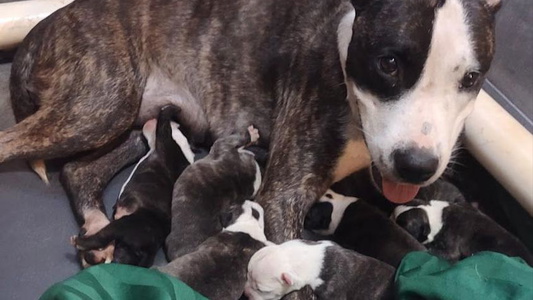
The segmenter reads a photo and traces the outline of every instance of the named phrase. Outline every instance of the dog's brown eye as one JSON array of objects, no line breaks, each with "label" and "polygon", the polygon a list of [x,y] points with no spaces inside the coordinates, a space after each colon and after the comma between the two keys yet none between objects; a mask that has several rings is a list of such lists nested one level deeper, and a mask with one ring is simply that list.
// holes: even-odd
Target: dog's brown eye
[{"label": "dog's brown eye", "polygon": [[396,75],[398,70],[398,66],[396,58],[391,56],[386,56],[388,57],[383,57],[379,59],[379,68],[385,73],[389,75]]},{"label": "dog's brown eye", "polygon": [[480,74],[477,72],[468,72],[470,73],[466,73],[461,81],[460,86],[461,89],[467,89],[473,86],[477,83]]}]

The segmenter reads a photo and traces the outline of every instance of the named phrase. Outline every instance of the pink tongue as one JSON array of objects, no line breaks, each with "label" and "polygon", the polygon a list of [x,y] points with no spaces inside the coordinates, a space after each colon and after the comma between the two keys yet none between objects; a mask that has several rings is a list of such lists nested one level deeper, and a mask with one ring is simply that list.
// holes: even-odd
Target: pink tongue
[{"label": "pink tongue", "polygon": [[411,201],[415,197],[418,192],[420,187],[415,185],[401,184],[396,183],[383,178],[382,181],[382,187],[384,196],[390,201],[398,204],[402,204]]}]

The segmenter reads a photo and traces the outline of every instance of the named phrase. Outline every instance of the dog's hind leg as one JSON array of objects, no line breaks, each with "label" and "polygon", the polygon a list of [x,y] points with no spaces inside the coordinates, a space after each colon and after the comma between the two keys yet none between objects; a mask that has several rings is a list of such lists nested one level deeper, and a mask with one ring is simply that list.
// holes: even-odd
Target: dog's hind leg
[{"label": "dog's hind leg", "polygon": [[[61,181],[70,198],[73,209],[78,220],[83,225],[80,231],[80,235],[90,235],[94,234],[107,225],[109,221],[106,215],[102,197],[103,191],[113,176],[124,167],[137,161],[145,154],[148,148],[144,142],[140,131],[134,131],[124,135],[124,136],[93,154],[76,161],[68,163],[64,166],[61,176]],[[82,265],[88,266],[88,261],[95,261],[94,257],[103,256],[96,251],[96,253],[80,253],[82,258]],[[108,249],[104,249],[105,255],[112,254],[112,250]]]}]

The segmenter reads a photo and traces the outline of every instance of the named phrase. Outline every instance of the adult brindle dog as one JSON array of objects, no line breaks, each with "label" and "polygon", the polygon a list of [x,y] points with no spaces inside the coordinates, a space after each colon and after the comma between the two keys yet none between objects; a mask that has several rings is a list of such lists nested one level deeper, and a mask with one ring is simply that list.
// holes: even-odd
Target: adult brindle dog
[{"label": "adult brindle dog", "polygon": [[18,124],[0,133],[0,163],[15,159],[35,161],[84,153],[88,155],[65,165],[63,174],[64,182],[88,235],[106,224],[100,192],[114,172],[143,155],[137,152],[125,156],[133,127],[155,117],[161,106],[171,103],[181,107],[195,135],[208,134],[216,138],[245,130],[252,123],[261,131],[261,144],[269,145],[270,156],[264,181],[257,200],[266,210],[267,234],[275,243],[299,237],[307,208],[325,192],[331,183],[373,162],[374,180],[392,202],[405,202],[412,199],[419,187],[435,181],[445,169],[466,117],[473,109],[475,99],[493,56],[494,14],[500,5],[500,0],[297,0],[78,0],[53,14],[38,24],[23,41],[13,61],[11,81],[11,99]]}]

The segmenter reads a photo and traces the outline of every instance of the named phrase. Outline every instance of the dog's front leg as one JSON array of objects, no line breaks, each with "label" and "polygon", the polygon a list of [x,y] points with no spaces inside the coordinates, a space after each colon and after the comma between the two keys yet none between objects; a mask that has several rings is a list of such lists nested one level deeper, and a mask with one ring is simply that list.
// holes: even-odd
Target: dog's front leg
[{"label": "dog's front leg", "polygon": [[[63,167],[61,181],[71,201],[74,212],[79,222],[83,224],[80,232],[80,236],[93,235],[110,223],[106,215],[102,197],[103,191],[114,175],[126,166],[135,162],[147,151],[147,147],[141,138],[142,134],[138,131],[133,131],[126,134],[116,141],[106,146],[95,153],[81,159],[68,163]],[[80,254],[83,267],[109,260],[113,253],[113,249],[111,246],[99,251],[90,251]]]},{"label": "dog's front leg", "polygon": [[[258,201],[265,209],[265,228],[268,238],[275,243],[279,243],[300,237],[305,216],[310,207],[327,189],[331,185],[337,160],[341,156],[343,147],[346,142],[342,135],[344,125],[338,111],[328,111],[323,107],[306,103],[300,106],[296,103],[292,106],[288,105],[280,112],[273,129],[270,141],[270,155],[262,188],[257,197]],[[317,120],[318,115],[322,120]]]},{"label": "dog's front leg", "polygon": [[[315,201],[324,194],[334,179],[336,164],[341,155],[346,143],[342,133],[344,126],[340,121],[339,113],[335,111],[328,111],[318,106],[308,105],[304,107],[286,107],[286,112],[282,111],[275,124],[270,141],[270,155],[262,187],[256,199],[265,208],[265,231],[268,239],[276,243],[281,243],[287,240],[300,238],[306,213]],[[288,295],[283,299],[314,299],[314,292],[308,287]],[[327,112],[320,115],[320,109]],[[317,115],[324,119],[316,120]]]}]

